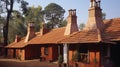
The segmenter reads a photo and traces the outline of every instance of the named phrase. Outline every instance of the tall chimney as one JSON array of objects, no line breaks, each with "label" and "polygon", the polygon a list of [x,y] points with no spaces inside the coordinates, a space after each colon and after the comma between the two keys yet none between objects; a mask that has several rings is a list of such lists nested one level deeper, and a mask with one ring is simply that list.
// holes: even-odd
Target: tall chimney
[{"label": "tall chimney", "polygon": [[16,35],[15,40],[16,43],[20,41],[21,39],[19,35]]},{"label": "tall chimney", "polygon": [[88,21],[86,25],[85,26],[84,30],[90,30],[97,29],[101,31],[104,29],[104,24],[102,18],[102,10],[100,6],[100,2],[102,1],[98,0],[97,1],[95,0],[90,0],[90,4],[89,15]]},{"label": "tall chimney", "polygon": [[76,9],[70,9],[69,11],[69,15],[67,19],[67,24],[64,35],[69,35],[73,33],[73,32],[77,32],[78,30],[77,22]]},{"label": "tall chimney", "polygon": [[29,22],[31,23],[28,23],[28,27],[27,34],[25,40],[25,42],[27,42],[35,36],[35,29],[34,31],[35,24],[33,22]]},{"label": "tall chimney", "polygon": [[49,33],[49,29],[47,29],[44,21],[43,20],[42,25],[40,30],[40,34],[41,36],[47,33],[48,31]]}]

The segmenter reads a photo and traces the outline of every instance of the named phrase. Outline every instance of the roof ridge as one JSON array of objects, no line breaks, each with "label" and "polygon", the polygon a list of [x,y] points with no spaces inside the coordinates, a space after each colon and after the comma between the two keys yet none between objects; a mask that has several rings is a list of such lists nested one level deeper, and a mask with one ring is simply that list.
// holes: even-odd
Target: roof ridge
[{"label": "roof ridge", "polygon": [[113,18],[111,19],[120,20],[120,17],[116,17],[118,18]]},{"label": "roof ridge", "polygon": [[50,31],[54,30],[66,28],[67,27],[61,27],[59,28],[55,28]]},{"label": "roof ridge", "polygon": [[63,40],[64,40],[68,37],[72,37],[72,36],[77,34],[78,33],[83,32],[81,31],[85,32],[87,30],[83,30],[75,32],[70,35],[68,35],[66,36],[65,34],[66,37],[58,41],[58,43]]},{"label": "roof ridge", "polygon": [[64,40],[68,37],[72,37],[70,36],[75,35],[81,31],[76,31],[78,32],[75,32],[70,35],[63,35],[66,36],[65,38],[58,40],[58,44],[59,43],[63,40]]},{"label": "roof ridge", "polygon": [[120,17],[116,17],[114,18],[102,20],[104,21],[115,20],[113,19],[117,20],[120,20]]}]

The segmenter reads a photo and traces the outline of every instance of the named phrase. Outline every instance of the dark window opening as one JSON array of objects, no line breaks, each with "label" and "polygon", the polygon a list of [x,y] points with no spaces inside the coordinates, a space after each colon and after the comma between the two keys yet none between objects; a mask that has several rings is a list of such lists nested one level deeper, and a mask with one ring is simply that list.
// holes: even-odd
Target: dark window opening
[{"label": "dark window opening", "polygon": [[48,47],[45,47],[44,50],[44,54],[47,55],[48,55]]},{"label": "dark window opening", "polygon": [[89,63],[89,55],[88,46],[80,46],[79,50],[80,56],[80,61],[85,63]]}]

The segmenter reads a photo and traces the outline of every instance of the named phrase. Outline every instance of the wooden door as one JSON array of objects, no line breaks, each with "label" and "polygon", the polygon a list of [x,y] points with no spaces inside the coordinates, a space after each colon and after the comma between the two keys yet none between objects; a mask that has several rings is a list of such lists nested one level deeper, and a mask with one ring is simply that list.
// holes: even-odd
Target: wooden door
[{"label": "wooden door", "polygon": [[90,52],[90,67],[100,67],[100,52]]}]

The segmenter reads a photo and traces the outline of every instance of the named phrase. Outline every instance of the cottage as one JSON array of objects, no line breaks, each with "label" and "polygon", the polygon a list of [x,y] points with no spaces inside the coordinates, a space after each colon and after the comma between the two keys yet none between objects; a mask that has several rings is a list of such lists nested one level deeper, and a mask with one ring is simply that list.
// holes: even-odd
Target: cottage
[{"label": "cottage", "polygon": [[[28,25],[28,32],[25,38],[24,38],[19,41],[16,41],[12,43],[6,47],[8,50],[8,56],[14,58],[17,56],[19,57],[19,54],[22,60],[28,59],[41,58],[41,60],[51,61],[55,61],[58,60],[58,56],[61,55],[63,56],[63,63],[73,66],[73,62],[77,62],[79,67],[119,67],[120,65],[119,58],[120,60],[120,54],[116,51],[120,51],[120,45],[119,47],[120,37],[120,18],[115,18],[107,20],[103,20],[102,17],[102,12],[101,5],[100,7],[101,1],[99,0],[90,0],[90,4],[88,21],[83,30],[79,31],[77,25],[77,20],[76,11],[75,9],[71,9],[69,10],[69,14],[67,20],[67,26],[50,30],[46,29],[44,22],[41,29],[39,33],[35,34],[34,29],[33,31],[34,25],[32,24]],[[18,40],[17,37],[15,38]]]},{"label": "cottage", "polygon": [[[31,22],[28,26],[28,32],[25,38],[22,39],[18,42],[16,42],[16,41],[5,47],[8,49],[8,57],[13,58],[19,57],[23,60],[28,59],[33,59],[34,57],[38,57],[36,58],[41,57],[43,61],[44,60],[49,61],[54,61],[58,59],[59,54],[61,54],[62,56],[63,52],[62,54],[63,50],[62,52],[63,48],[63,45],[58,43],[58,41],[64,38],[73,33],[78,31],[77,22],[76,10],[74,9],[75,10],[71,10],[73,9],[69,10],[68,22],[66,27],[59,28],[51,30],[47,29],[46,28],[44,23],[43,21],[42,27],[40,31],[41,32],[39,32],[35,34],[34,29],[33,30],[34,26]],[[61,50],[58,50],[59,49]]]},{"label": "cottage", "polygon": [[[52,61],[58,60],[58,56],[61,55],[63,55],[63,45],[58,43],[58,41],[63,39],[69,35],[78,31],[77,21],[76,10],[75,9],[71,9],[70,11],[69,9],[69,14],[67,22],[67,26],[66,27],[58,28],[52,30],[51,29],[48,33],[44,34],[42,32],[43,36],[37,36],[30,40],[30,44],[37,44],[41,45],[41,57],[45,59],[43,60]],[[45,29],[43,28],[40,30],[42,31]]]},{"label": "cottage", "polygon": [[15,41],[7,46],[6,47],[6,48],[8,52],[7,56],[9,57],[7,58],[16,58],[22,60],[32,59],[39,58],[40,54],[39,51],[40,53],[40,49],[39,45],[31,45],[33,44],[29,45],[28,41],[32,39],[32,38],[36,36],[34,29],[34,23],[30,22],[28,25],[28,31],[26,37],[23,37],[22,39],[18,36],[17,35]]},{"label": "cottage", "polygon": [[[118,67],[120,66],[119,64],[119,60],[117,59],[120,59],[118,56],[120,56],[120,54],[116,53],[116,52],[120,50],[120,46],[118,45],[119,43],[120,31],[119,33],[120,29],[120,18],[115,19],[105,20],[103,22],[102,17],[102,13],[101,9],[100,4],[101,1],[91,0],[91,3],[89,11],[89,16],[88,21],[84,29],[84,30],[78,32],[73,34],[66,38],[58,42],[65,44],[64,45],[67,50],[64,52],[64,62],[68,63],[74,59],[75,58],[71,57],[75,55],[75,51],[77,50],[79,57],[80,58],[76,58],[79,60],[78,65],[80,67],[103,67],[101,66],[106,67]],[[66,62],[66,58],[68,58],[67,60]],[[76,45],[76,49],[75,47]]]}]

